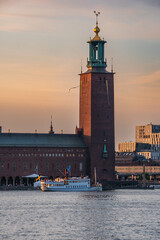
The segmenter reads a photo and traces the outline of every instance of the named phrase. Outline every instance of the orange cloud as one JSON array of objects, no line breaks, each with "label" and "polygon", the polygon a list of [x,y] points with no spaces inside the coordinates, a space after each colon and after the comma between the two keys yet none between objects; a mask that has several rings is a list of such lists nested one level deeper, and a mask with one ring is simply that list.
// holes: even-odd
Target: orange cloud
[{"label": "orange cloud", "polygon": [[129,86],[130,84],[133,85],[140,85],[153,87],[155,86],[156,88],[158,84],[160,88],[160,71],[157,71],[152,73],[151,74],[139,77],[134,80],[130,81],[129,82]]}]

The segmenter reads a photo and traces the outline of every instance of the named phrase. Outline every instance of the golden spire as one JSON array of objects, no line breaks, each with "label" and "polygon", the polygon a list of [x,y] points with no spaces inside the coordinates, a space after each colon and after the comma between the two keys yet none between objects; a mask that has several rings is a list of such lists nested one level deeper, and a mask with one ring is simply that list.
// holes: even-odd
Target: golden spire
[{"label": "golden spire", "polygon": [[94,12],[96,16],[96,27],[94,28],[95,36],[92,40],[96,41],[101,40],[101,39],[98,34],[100,32],[100,28],[98,26],[98,15],[101,13],[99,12],[94,11]]}]

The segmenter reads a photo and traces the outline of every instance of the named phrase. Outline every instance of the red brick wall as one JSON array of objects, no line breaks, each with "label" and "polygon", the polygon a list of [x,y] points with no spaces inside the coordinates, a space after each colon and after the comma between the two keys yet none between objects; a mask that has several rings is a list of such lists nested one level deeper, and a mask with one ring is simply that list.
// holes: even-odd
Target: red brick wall
[{"label": "red brick wall", "polygon": [[[85,148],[34,148],[20,147],[22,148],[14,147],[0,147],[0,183],[1,185],[1,180],[3,176],[7,179],[11,176],[14,180],[18,176],[20,177],[28,175],[36,172],[36,163],[38,163],[38,174],[43,175],[50,177],[51,176],[54,178],[58,176],[62,177],[66,167],[69,165],[71,166],[71,170],[72,176],[77,176],[86,175],[86,169],[87,149]],[[80,162],[82,162],[83,166],[82,172],[80,170]],[[26,169],[24,169],[24,164],[26,161]]]},{"label": "red brick wall", "polygon": [[[80,84],[80,128],[83,128],[84,135],[84,139],[86,143],[89,147],[90,157],[90,174],[93,179],[94,168],[95,166],[97,171],[97,175],[101,180],[114,181],[115,177],[114,176],[115,163],[114,162],[114,90],[113,73],[87,73],[85,74],[81,74],[80,79],[81,83]],[[108,154],[108,159],[104,160],[102,157],[102,154],[104,146],[104,140],[106,143]],[[106,79],[108,82],[108,86],[109,96],[107,93]]]}]

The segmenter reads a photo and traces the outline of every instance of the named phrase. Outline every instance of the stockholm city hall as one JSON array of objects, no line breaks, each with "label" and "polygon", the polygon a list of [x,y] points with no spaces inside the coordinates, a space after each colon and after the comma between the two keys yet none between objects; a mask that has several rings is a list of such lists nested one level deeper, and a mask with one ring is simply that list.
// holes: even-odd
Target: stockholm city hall
[{"label": "stockholm city hall", "polygon": [[95,36],[87,42],[89,46],[89,57],[87,60],[87,71],[80,74],[80,95],[79,118],[79,127],[76,127],[76,131],[75,134],[56,134],[53,130],[52,121],[49,133],[3,133],[0,126],[0,185],[20,185],[24,183],[23,176],[31,174],[35,172],[42,175],[48,176],[48,178],[54,178],[58,176],[63,177],[63,173],[66,167],[69,165],[71,166],[71,176],[84,176],[89,175],[93,181],[94,177],[94,170],[96,168],[97,178],[103,185],[112,184],[115,179],[114,132],[114,75],[113,71],[109,72],[106,70],[107,66],[104,54],[105,40],[100,38],[99,34],[100,30],[98,26],[98,13],[95,12],[96,16],[96,25],[94,29]]}]

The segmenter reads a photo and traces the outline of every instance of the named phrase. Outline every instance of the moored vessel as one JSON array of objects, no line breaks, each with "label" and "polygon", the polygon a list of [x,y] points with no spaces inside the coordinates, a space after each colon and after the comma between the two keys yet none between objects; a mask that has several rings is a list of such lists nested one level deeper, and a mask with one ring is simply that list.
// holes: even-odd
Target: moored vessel
[{"label": "moored vessel", "polygon": [[98,183],[94,184],[96,185],[91,186],[90,179],[91,178],[85,177],[71,177],[67,178],[57,178],[54,180],[53,181],[49,180],[42,180],[41,183],[41,190],[44,191],[49,191],[66,192],[77,192],[98,191],[102,191],[102,185]]}]

